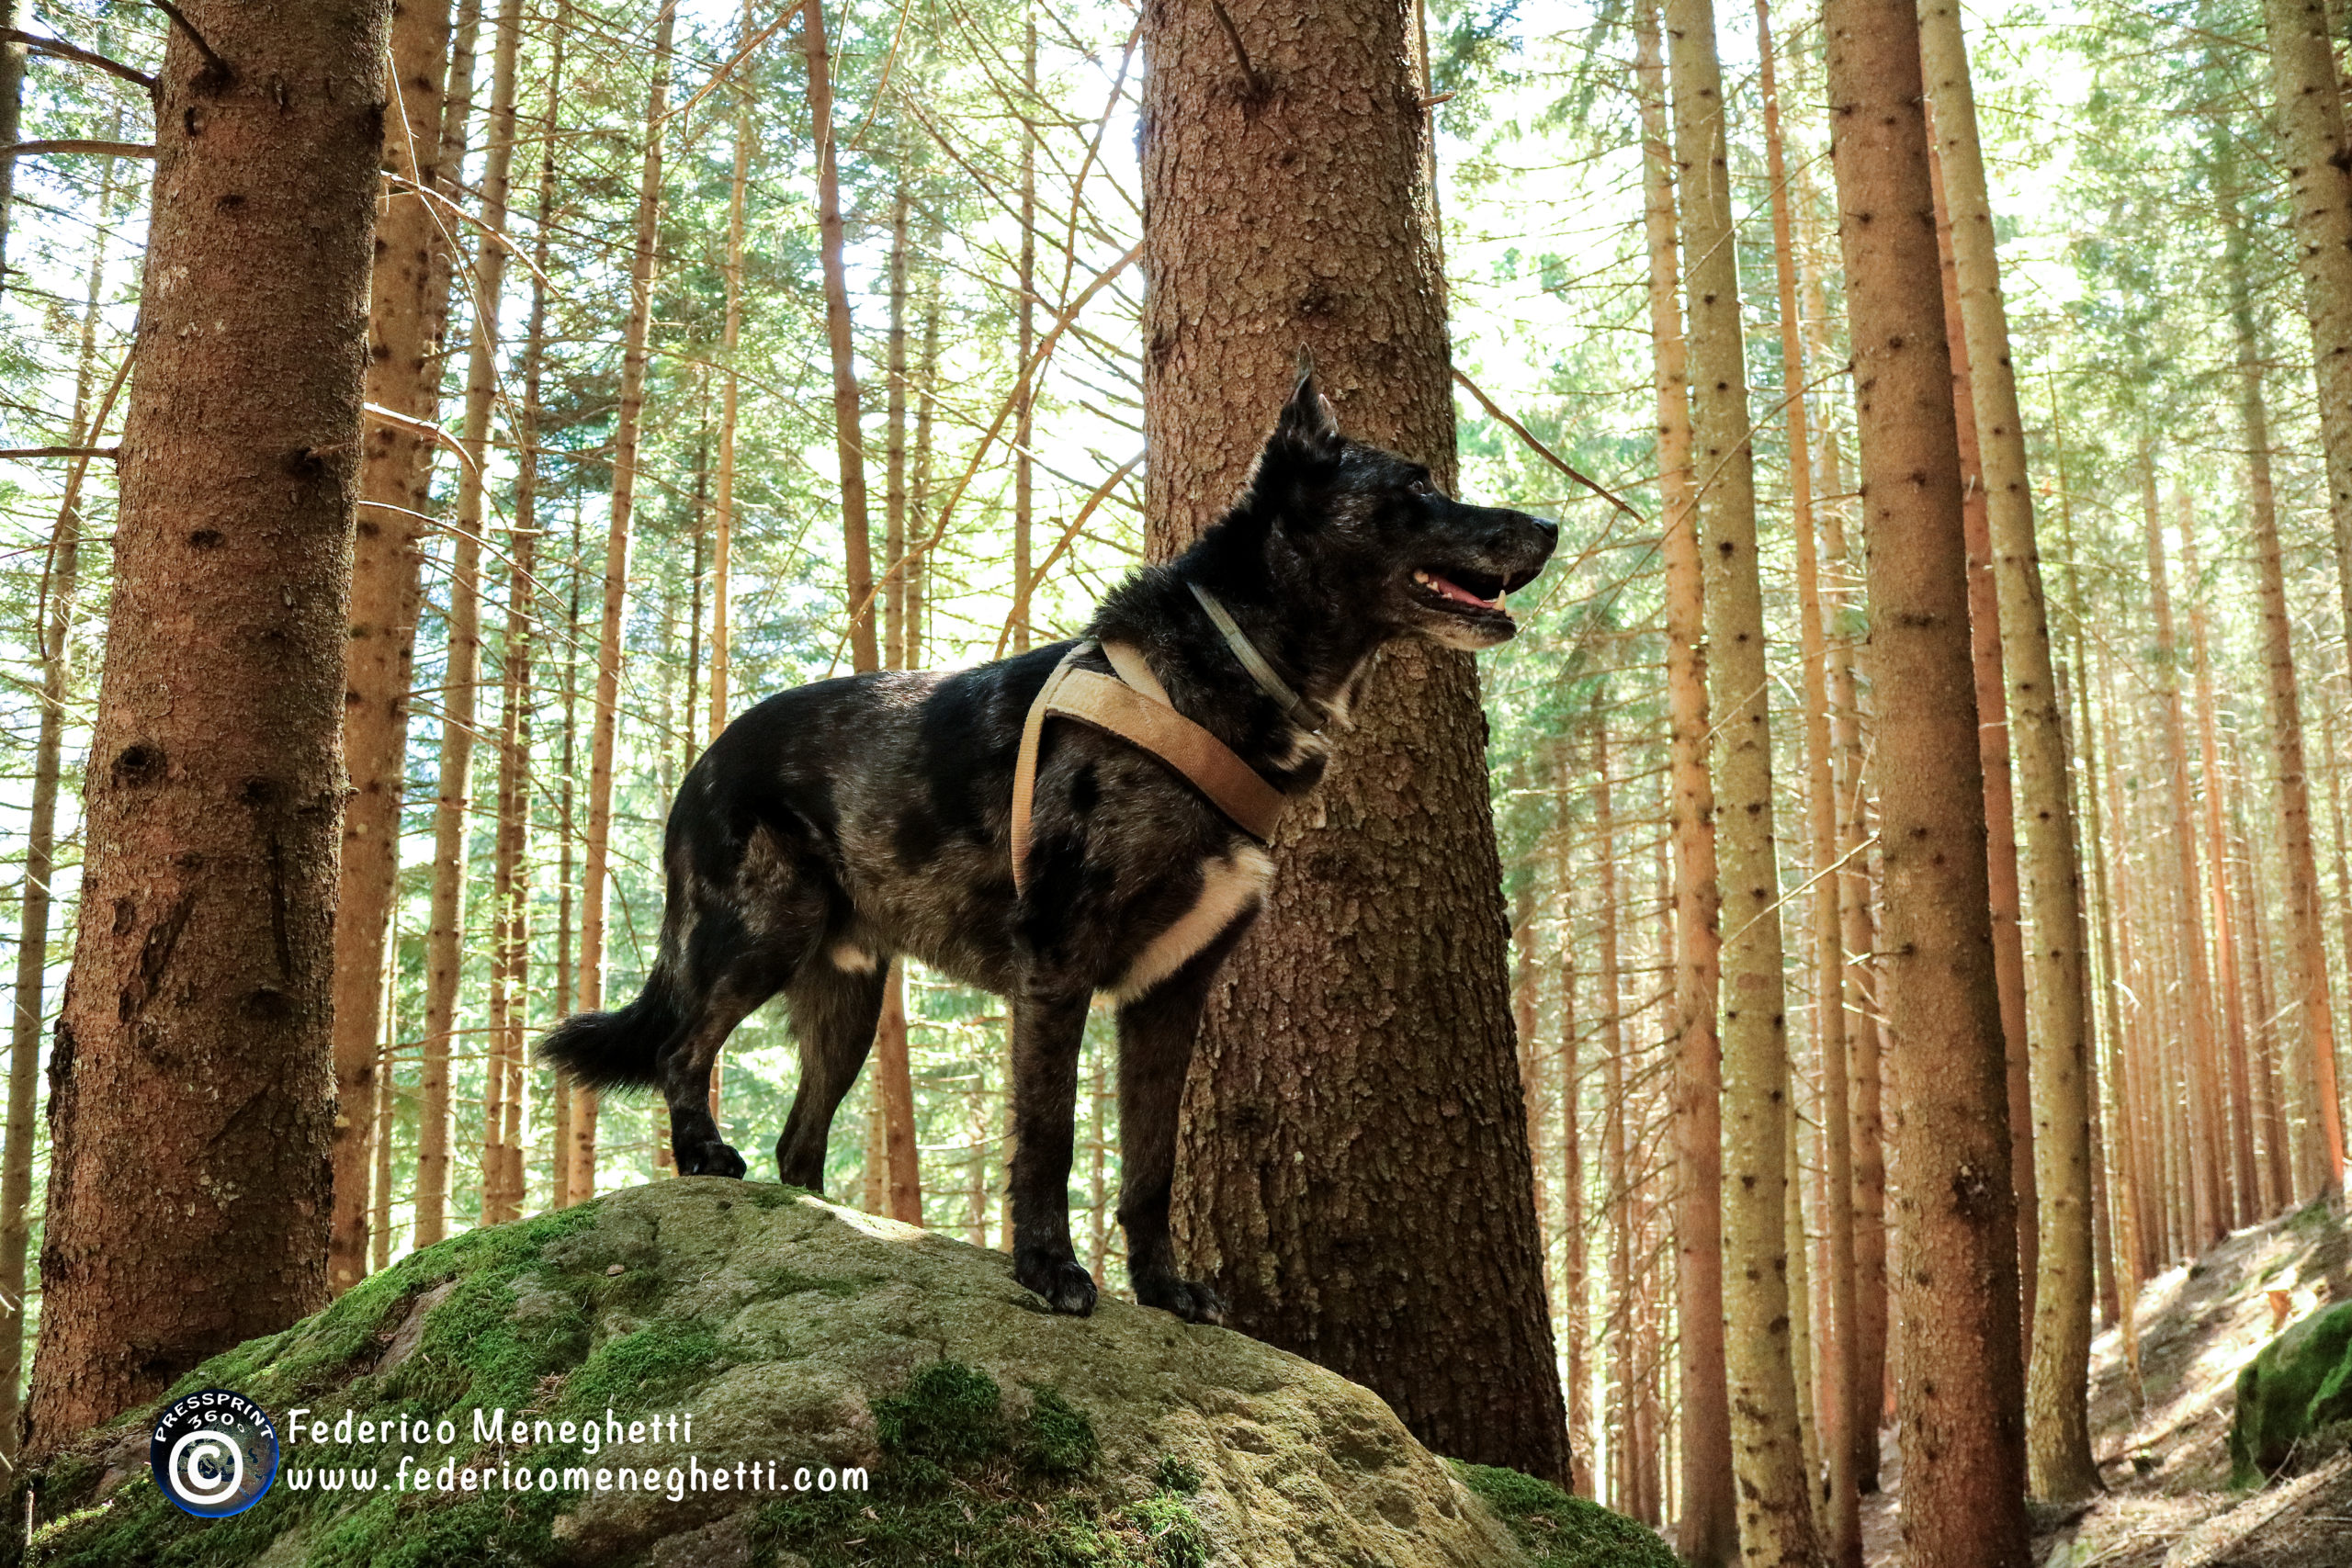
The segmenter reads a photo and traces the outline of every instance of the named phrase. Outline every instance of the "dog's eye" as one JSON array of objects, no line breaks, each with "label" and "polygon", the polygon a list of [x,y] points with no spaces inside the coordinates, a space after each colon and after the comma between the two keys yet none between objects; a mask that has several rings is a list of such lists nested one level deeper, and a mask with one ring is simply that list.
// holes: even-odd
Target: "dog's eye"
[{"label": "dog's eye", "polygon": [[1408,488],[1408,493],[1419,497],[1426,497],[1434,495],[1436,491],[1430,478],[1425,476],[1413,480]]}]

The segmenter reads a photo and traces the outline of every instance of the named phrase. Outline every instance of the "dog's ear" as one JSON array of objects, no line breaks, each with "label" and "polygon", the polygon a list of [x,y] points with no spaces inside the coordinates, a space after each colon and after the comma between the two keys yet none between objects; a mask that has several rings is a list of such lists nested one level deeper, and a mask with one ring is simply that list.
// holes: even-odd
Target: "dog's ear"
[{"label": "dog's ear", "polygon": [[1311,354],[1303,347],[1298,356],[1296,378],[1292,394],[1281,412],[1269,448],[1270,457],[1276,447],[1287,448],[1285,455],[1312,463],[1327,463],[1337,460],[1344,445],[1332,407],[1317,388]]}]

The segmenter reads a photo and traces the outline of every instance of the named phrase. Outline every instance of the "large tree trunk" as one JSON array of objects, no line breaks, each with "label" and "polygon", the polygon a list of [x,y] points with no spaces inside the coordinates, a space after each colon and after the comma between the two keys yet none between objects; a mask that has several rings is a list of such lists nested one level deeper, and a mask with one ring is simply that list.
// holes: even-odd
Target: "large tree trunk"
[{"label": "large tree trunk", "polygon": [[1669,740],[1670,805],[1676,953],[1673,981],[1676,1062],[1671,1089],[1674,1141],[1678,1157],[1677,1221],[1681,1508],[1676,1547],[1693,1568],[1723,1568],[1736,1559],[1738,1544],[1723,1329],[1720,1047],[1715,1027],[1719,934],[1713,784],[1709,769],[1703,592],[1690,458],[1691,435],[1665,71],[1659,40],[1657,0],[1643,0],[1636,9],[1636,82],[1644,126],[1645,219],[1663,525]]},{"label": "large tree trunk", "polygon": [[[1826,1233],[1826,1277],[1820,1292],[1826,1309],[1819,1333],[1826,1420],[1817,1443],[1826,1452],[1826,1511],[1823,1523],[1830,1562],[1841,1568],[1860,1568],[1862,1550],[1854,1437],[1858,1425],[1875,1427],[1860,1397],[1854,1259],[1855,1235],[1846,1013],[1843,1001],[1845,958],[1838,861],[1838,814],[1829,711],[1828,659],[1814,507],[1795,234],[1773,62],[1768,0],[1756,0],[1774,232],[1792,528],[1796,553],[1807,770],[1806,808],[1813,888],[1814,1015],[1821,1088],[1818,1121],[1826,1195],[1820,1215]],[[1801,1224],[1792,1245],[1804,1241]]]},{"label": "large tree trunk", "polygon": [[[51,547],[45,604],[35,626],[41,675],[40,711],[28,822],[11,1020],[5,1156],[0,1158],[0,1310],[8,1320],[0,1336],[0,1460],[14,1461],[20,1434],[30,1201],[40,1087],[39,1057],[44,1016],[55,853],[55,818],[61,781],[83,528],[80,499],[90,459],[84,456],[70,469]],[[74,411],[68,445],[94,446],[109,415],[120,377],[93,412],[96,342],[114,201],[117,160],[105,160],[81,324]]]},{"label": "large tree trunk", "polygon": [[[2352,624],[2352,159],[2347,159],[2344,109],[2324,0],[2263,0],[2278,119],[2290,185],[2290,197],[2319,394],[2318,400],[2342,608],[2347,624]],[[2342,1184],[2344,1151],[2339,1138],[2328,1150],[2335,1162],[2325,1176],[2331,1191]]]},{"label": "large tree trunk", "polygon": [[2022,908],[2036,933],[2027,995],[2030,998],[2031,1137],[2025,1142],[2031,1180],[2018,1183],[2018,1202],[2038,1204],[2031,1247],[2020,1247],[2020,1267],[2037,1269],[2035,1288],[2026,1292],[2032,1340],[2029,1393],[2029,1477],[2036,1495],[2068,1502],[2101,1490],[2090,1450],[2086,1408],[2093,1278],[2085,940],[2068,770],[2039,558],[2021,419],[1964,36],[1954,0],[1928,0],[1918,10],[1924,72],[1930,91],[1980,460],[2007,713],[2007,748],[2014,762],[2021,841],[2012,845],[2011,869],[2024,883]]},{"label": "large tree trunk", "polygon": [[[608,875],[623,623],[628,595],[628,558],[643,417],[666,118],[677,0],[662,0],[657,20],[654,61],[647,110],[615,444],[614,474],[604,567],[602,611],[592,721],[591,764],[575,1004],[581,1011],[603,1007],[606,883]],[[591,1088],[572,1090],[571,1141],[565,1190],[571,1201],[583,1201],[595,1194],[597,1098]]]},{"label": "large tree trunk", "polygon": [[1681,236],[1686,255],[1690,378],[1703,559],[1710,710],[1714,723],[1717,849],[1720,863],[1724,1154],[1724,1285],[1726,1355],[1743,1561],[1750,1564],[1813,1563],[1820,1559],[1800,1439],[1785,1230],[1787,1055],[1764,635],[1746,374],[1720,68],[1711,0],[1668,0],[1667,6]]},{"label": "large tree trunk", "polygon": [[1883,694],[1877,755],[1886,885],[1883,995],[1900,1084],[1898,1223],[1902,1318],[1903,1531],[1912,1568],[2025,1568],[2029,1562],[2014,1193],[2009,1183],[2007,1069],[1995,975],[1951,365],[1940,305],[1917,14],[1909,0],[1833,0],[1825,15],[1835,163],[1857,385],[1863,501],[1868,521],[1872,682]]},{"label": "large tree trunk", "polygon": [[[30,1447],[36,1454],[162,1390],[210,1353],[282,1326],[325,1303],[334,1098],[330,976],[342,779],[343,657],[358,468],[368,283],[383,100],[386,3],[261,10],[211,0],[185,7],[228,70],[211,69],[181,28],[166,45],[146,276],[202,278],[205,287],[145,289],[121,472],[109,629],[86,794],[87,842],[76,950],[51,1063],[51,1169],[41,1270],[45,1295],[30,1412]],[[173,1221],[148,1224],[161,1201]]]},{"label": "large tree trunk", "polygon": [[344,745],[350,788],[345,813],[334,940],[334,1049],[337,1087],[330,1283],[337,1293],[357,1282],[368,1268],[370,1153],[386,947],[397,873],[413,650],[434,443],[426,430],[437,409],[450,270],[450,226],[432,198],[447,194],[440,157],[450,25],[450,0],[405,0],[393,20],[390,69],[400,111],[386,118],[380,164],[393,176],[382,189],[371,288],[364,401],[403,417],[374,419],[366,433],[350,592]]},{"label": "large tree trunk", "polygon": [[[1179,1244],[1226,1296],[1237,1325],[1374,1387],[1436,1450],[1567,1482],[1564,1414],[1545,1303],[1508,998],[1507,931],[1484,763],[1475,669],[1467,656],[1417,644],[1390,649],[1370,676],[1313,808],[1293,812],[1279,840],[1271,902],[1211,1006],[1186,1095],[1176,1223]],[[1246,72],[1206,7],[1148,7],[1145,103],[1147,543],[1154,558],[1169,558],[1223,514],[1249,471],[1306,344],[1348,431],[1411,454],[1452,484],[1455,446],[1442,288],[1421,160],[1428,129],[1410,65],[1409,9],[1398,0],[1350,0],[1308,17],[1267,0],[1227,6],[1253,65]],[[1283,1116],[1262,1114],[1270,1092],[1285,1101]]]}]

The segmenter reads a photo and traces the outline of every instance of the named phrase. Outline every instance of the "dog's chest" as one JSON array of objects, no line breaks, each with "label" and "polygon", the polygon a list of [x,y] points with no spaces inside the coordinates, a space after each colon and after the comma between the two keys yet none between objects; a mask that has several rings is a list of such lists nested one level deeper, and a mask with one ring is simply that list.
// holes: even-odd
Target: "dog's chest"
[{"label": "dog's chest", "polygon": [[1171,976],[1261,899],[1273,872],[1272,862],[1255,843],[1243,843],[1227,854],[1204,863],[1201,889],[1191,907],[1171,924],[1154,935],[1109,990],[1122,1003],[1140,997]]}]

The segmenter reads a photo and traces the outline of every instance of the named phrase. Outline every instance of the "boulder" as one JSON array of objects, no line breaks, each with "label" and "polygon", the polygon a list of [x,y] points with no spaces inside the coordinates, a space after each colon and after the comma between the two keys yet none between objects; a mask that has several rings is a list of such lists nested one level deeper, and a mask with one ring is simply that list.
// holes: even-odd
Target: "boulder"
[{"label": "boulder", "polygon": [[2233,1486],[2257,1486],[2312,1455],[2305,1451],[2322,1430],[2352,1420],[2352,1303],[2345,1303],[2293,1324],[2261,1349],[2237,1377],[2235,1413],[2229,1437]]},{"label": "boulder", "polygon": [[368,1280],[311,1319],[212,1359],[165,1396],[220,1387],[251,1396],[274,1420],[283,1453],[275,1484],[247,1512],[211,1521],[183,1515],[162,1493],[148,1464],[153,1405],[96,1429],[17,1483],[38,1494],[36,1535],[0,1529],[0,1555],[65,1568],[177,1564],[410,1568],[498,1563],[665,1568],[828,1568],[834,1564],[1325,1565],[1378,1568],[1672,1568],[1673,1558],[1651,1532],[1538,1481],[1431,1456],[1369,1390],[1245,1336],[1107,1298],[1088,1319],[1056,1315],[1012,1280],[1007,1257],[773,1185],[691,1178],[633,1188],[582,1207],[451,1238]]}]

